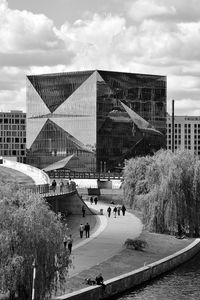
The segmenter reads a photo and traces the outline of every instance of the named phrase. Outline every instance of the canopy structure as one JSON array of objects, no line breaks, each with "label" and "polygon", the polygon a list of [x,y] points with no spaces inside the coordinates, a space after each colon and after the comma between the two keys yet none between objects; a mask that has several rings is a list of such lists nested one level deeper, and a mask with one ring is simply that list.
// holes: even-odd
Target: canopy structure
[{"label": "canopy structure", "polygon": [[80,172],[85,172],[87,171],[85,165],[81,162],[79,158],[73,154],[73,155],[68,156],[63,159],[56,162],[52,164],[51,164],[43,169],[46,172],[54,170],[63,169],[71,171]]},{"label": "canopy structure", "polygon": [[124,108],[135,125],[142,131],[146,133],[148,133],[156,135],[162,135],[162,133],[154,128],[152,125],[140,116],[131,109],[128,106],[121,102],[121,103]]}]

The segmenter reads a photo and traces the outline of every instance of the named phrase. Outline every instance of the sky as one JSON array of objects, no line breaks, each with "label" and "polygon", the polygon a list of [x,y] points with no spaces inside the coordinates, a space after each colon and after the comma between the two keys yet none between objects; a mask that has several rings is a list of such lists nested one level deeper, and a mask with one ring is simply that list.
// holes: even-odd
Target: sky
[{"label": "sky", "polygon": [[194,0],[64,0],[0,0],[0,111],[21,110],[26,111],[26,75],[97,69],[161,75],[167,76],[167,110],[171,115],[171,107],[172,99],[175,99],[175,115],[200,115],[200,0]]}]

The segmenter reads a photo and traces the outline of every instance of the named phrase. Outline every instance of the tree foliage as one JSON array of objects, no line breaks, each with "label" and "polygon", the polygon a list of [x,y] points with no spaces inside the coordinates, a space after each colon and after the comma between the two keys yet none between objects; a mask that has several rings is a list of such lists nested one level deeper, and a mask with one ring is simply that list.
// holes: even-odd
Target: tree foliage
[{"label": "tree foliage", "polygon": [[141,157],[129,160],[124,170],[124,196],[126,203],[135,209],[139,209],[142,211],[143,221],[148,229],[155,232],[168,233],[173,233],[178,232],[180,228],[184,229],[189,236],[199,236],[200,228],[200,162],[197,157],[185,151],[174,153],[170,151],[161,150],[153,156]]},{"label": "tree foliage", "polygon": [[32,265],[35,258],[36,262],[36,279],[35,283],[36,299],[45,299],[50,297],[51,292],[64,283],[65,281],[69,259],[68,254],[63,247],[63,238],[66,233],[66,228],[55,213],[50,210],[44,199],[36,195],[30,194],[21,190],[19,186],[13,183],[7,183],[0,178],[0,291],[4,293],[9,292],[10,299],[14,299],[16,293],[19,299],[31,299],[31,295],[33,275],[33,269]]}]

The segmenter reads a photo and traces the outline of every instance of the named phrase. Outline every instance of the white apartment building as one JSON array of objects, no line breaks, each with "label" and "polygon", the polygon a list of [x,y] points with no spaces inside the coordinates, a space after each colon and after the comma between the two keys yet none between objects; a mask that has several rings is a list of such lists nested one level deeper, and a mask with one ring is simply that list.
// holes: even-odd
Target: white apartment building
[{"label": "white apartment building", "polygon": [[[174,149],[187,150],[196,155],[200,155],[200,116],[175,116],[174,119]],[[171,116],[167,116],[167,149],[172,149],[172,118]]]}]

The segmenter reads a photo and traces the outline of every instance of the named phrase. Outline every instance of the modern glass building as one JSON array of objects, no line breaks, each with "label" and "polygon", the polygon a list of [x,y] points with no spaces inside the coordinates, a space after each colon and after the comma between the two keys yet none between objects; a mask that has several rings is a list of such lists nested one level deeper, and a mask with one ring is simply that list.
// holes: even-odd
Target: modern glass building
[{"label": "modern glass building", "polygon": [[86,71],[27,76],[27,162],[40,168],[46,168],[60,166],[75,171],[113,171],[120,170],[125,160],[133,156],[150,154],[159,149],[166,146],[166,76],[150,75],[95,70]]}]

